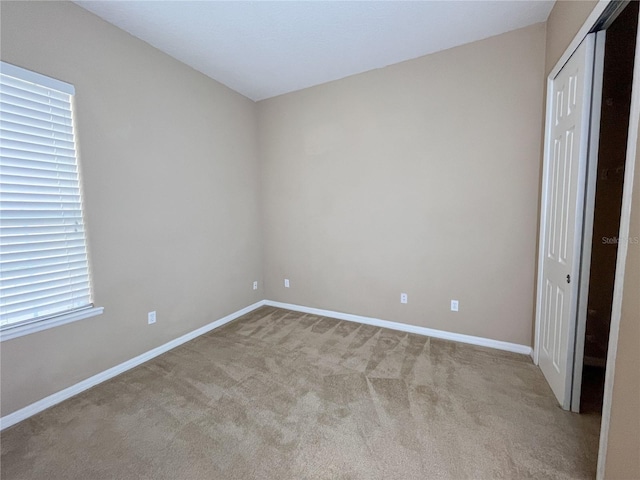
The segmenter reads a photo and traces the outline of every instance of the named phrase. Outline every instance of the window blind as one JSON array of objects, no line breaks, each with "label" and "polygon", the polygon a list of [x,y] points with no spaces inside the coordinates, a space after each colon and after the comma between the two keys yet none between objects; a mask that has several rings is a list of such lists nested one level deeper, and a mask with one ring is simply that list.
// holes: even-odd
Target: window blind
[{"label": "window blind", "polygon": [[0,330],[92,307],[90,282],[74,134],[72,99],[74,92],[73,86],[2,62],[0,68]]}]

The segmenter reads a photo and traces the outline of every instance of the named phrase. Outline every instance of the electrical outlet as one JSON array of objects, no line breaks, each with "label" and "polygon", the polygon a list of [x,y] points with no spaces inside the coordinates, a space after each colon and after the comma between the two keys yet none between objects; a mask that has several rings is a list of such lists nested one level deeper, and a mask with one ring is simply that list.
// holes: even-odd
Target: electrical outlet
[{"label": "electrical outlet", "polygon": [[403,304],[407,304],[408,302],[408,295],[405,293],[401,293],[400,298],[400,302]]},{"label": "electrical outlet", "polygon": [[153,311],[148,313],[148,324],[152,324],[156,323],[156,311]]},{"label": "electrical outlet", "polygon": [[258,281],[254,281],[253,284],[253,290],[257,290],[258,288]]},{"label": "electrical outlet", "polygon": [[290,286],[289,279],[284,279],[284,284],[285,288],[289,288]]},{"label": "electrical outlet", "polygon": [[451,311],[453,311],[457,312],[459,309],[459,304],[458,300],[451,300]]}]

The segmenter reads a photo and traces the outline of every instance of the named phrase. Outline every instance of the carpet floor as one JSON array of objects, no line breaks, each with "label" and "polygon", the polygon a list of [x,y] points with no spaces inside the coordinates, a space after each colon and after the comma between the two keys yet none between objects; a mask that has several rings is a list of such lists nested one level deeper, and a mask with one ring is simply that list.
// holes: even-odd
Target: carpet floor
[{"label": "carpet floor", "polygon": [[568,413],[559,408],[539,369],[525,356],[265,306],[221,328],[200,337],[4,431],[1,435],[1,475],[3,479],[398,479],[593,478],[595,474],[600,417]]}]

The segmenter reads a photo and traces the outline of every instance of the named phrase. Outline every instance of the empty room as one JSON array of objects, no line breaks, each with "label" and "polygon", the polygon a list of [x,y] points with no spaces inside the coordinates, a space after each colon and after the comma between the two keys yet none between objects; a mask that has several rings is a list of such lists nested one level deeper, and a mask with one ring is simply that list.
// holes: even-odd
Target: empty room
[{"label": "empty room", "polygon": [[521,478],[640,479],[640,51],[637,47],[639,7],[636,1],[0,1],[0,477],[4,479],[468,479]]}]

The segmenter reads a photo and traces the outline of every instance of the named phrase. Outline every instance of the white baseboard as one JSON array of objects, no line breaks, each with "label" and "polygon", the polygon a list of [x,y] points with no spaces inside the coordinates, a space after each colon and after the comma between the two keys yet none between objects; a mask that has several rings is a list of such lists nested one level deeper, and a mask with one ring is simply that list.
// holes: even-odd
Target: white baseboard
[{"label": "white baseboard", "polygon": [[326,310],[267,300],[262,300],[153,349],[71,386],[33,403],[10,414],[0,418],[0,431],[7,428],[65,400],[137,366],[197,337],[222,326],[262,306],[269,306],[322,316],[422,335],[528,355],[532,355],[532,348],[528,346],[479,337],[432,329],[369,317]]},{"label": "white baseboard", "polygon": [[380,327],[428,336],[436,338],[459,342],[527,355],[532,355],[532,348],[529,346],[496,340],[422,327],[385,320],[357,315],[338,312],[273,301],[265,300],[264,305],[276,307],[295,311],[344,320]]},{"label": "white baseboard", "polygon": [[0,418],[0,430],[5,429],[65,400],[137,366],[172,349],[221,326],[264,305],[266,301],[262,300],[197,329],[173,340],[82,381],[33,403],[10,414]]}]

